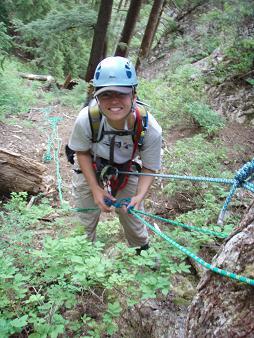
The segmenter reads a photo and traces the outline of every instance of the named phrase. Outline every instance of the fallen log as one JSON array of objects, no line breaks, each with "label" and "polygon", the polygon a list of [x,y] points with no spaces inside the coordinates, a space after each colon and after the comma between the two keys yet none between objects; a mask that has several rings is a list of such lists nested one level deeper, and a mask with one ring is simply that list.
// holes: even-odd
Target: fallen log
[{"label": "fallen log", "polygon": [[21,192],[25,191],[29,193],[36,194],[40,192],[47,193],[51,190],[54,184],[54,179],[52,176],[46,175],[46,166],[32,159],[16,153],[10,151],[6,149],[0,148],[0,193]]},{"label": "fallen log", "polygon": [[44,81],[48,83],[46,84],[48,91],[53,83],[60,89],[65,89],[72,90],[74,86],[75,86],[79,83],[78,82],[72,79],[71,73],[68,74],[65,79],[64,83],[62,84],[57,83],[54,77],[50,75],[41,75],[33,74],[19,73],[19,76],[26,79],[31,80],[33,80]]},{"label": "fallen log", "polygon": [[23,78],[25,78],[31,80],[46,81],[50,83],[56,82],[55,81],[55,80],[53,76],[49,75],[39,75],[33,74],[19,73],[19,76]]}]

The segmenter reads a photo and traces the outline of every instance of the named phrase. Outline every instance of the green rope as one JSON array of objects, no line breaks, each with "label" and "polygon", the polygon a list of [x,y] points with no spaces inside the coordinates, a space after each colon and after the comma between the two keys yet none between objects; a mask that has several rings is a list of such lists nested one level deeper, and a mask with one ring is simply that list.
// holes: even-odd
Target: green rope
[{"label": "green rope", "polygon": [[194,231],[210,235],[222,238],[227,238],[228,236],[228,234],[221,232],[214,231],[209,229],[206,229],[190,225],[186,224],[180,222],[167,219],[163,218],[159,216],[155,215],[145,212],[139,210],[135,210],[136,213],[153,218],[159,220],[163,222],[173,224],[171,225],[179,226],[183,228],[185,228],[191,231]]},{"label": "green rope", "polygon": [[180,250],[182,252],[193,259],[201,265],[210,270],[214,272],[223,276],[228,277],[235,280],[252,285],[254,286],[254,280],[244,276],[238,275],[234,273],[221,269],[210,264],[206,262],[186,248],[182,246],[165,234],[158,230],[140,216],[137,213],[135,209],[130,209],[129,211],[132,215],[138,219],[158,235],[164,239],[173,246]]},{"label": "green rope", "polygon": [[[44,162],[48,162],[54,159],[56,166],[57,187],[60,201],[61,205],[63,203],[62,184],[62,180],[60,172],[60,166],[59,155],[61,147],[61,139],[59,138],[58,131],[58,124],[62,119],[62,117],[58,117],[54,116],[52,117],[47,117],[48,120],[50,124],[52,130],[50,135],[48,138],[48,143],[47,150],[44,156]],[[51,154],[51,153],[51,149],[53,149],[53,158]]]},{"label": "green rope", "polygon": [[50,124],[51,128],[51,133],[52,134],[48,135],[48,140],[46,153],[45,153],[43,158],[44,162],[50,162],[53,158],[51,154],[51,149],[54,149],[54,141],[59,139],[58,134],[58,123],[63,119],[60,117],[48,117],[48,120]]},{"label": "green rope", "polygon": [[88,212],[97,211],[100,209],[98,208],[71,208],[70,210],[78,212]]},{"label": "green rope", "polygon": [[59,195],[60,202],[61,204],[63,203],[62,186],[62,180],[60,172],[59,151],[60,153],[61,145],[61,139],[57,138],[57,147],[54,151],[54,158],[56,165],[56,169],[57,183],[57,187]]}]

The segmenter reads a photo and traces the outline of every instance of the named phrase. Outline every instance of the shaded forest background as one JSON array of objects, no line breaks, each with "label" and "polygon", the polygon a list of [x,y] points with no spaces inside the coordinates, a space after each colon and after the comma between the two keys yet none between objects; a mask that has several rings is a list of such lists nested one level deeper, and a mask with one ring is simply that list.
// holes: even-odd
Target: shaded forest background
[{"label": "shaded forest background", "polygon": [[[162,172],[185,175],[232,178],[240,167],[253,158],[254,101],[254,6],[252,0],[190,1],[183,0],[111,1],[3,0],[0,5],[0,129],[1,133],[0,186],[1,197],[0,226],[0,337],[160,337],[203,337],[206,333],[212,337],[218,324],[222,336],[236,332],[251,336],[253,328],[248,316],[253,306],[252,300],[253,291],[246,286],[229,284],[225,277],[210,278],[214,284],[207,292],[214,299],[212,288],[219,285],[232,300],[221,311],[228,319],[236,302],[230,296],[230,290],[242,295],[245,321],[234,319],[235,327],[221,323],[211,319],[196,324],[189,311],[191,302],[192,313],[205,312],[200,301],[196,286],[209,275],[194,261],[151,232],[151,249],[138,257],[125,244],[124,237],[114,214],[99,223],[97,244],[93,247],[86,240],[83,229],[71,210],[71,168],[65,159],[64,146],[68,139],[75,117],[89,94],[89,83],[97,63],[107,55],[121,55],[129,57],[135,65],[140,79],[138,89],[139,97],[151,107],[151,111],[162,126],[164,139]],[[223,226],[218,227],[217,219],[228,192],[228,187],[194,182],[168,181],[158,178],[146,201],[146,209],[154,214],[183,223],[233,235],[253,200],[253,194],[240,188],[229,205]],[[226,245],[222,239],[194,233],[155,220],[150,223],[210,263],[215,254]],[[249,256],[244,256],[247,248],[242,246],[244,262],[228,267],[251,278],[253,274],[253,258],[249,234]],[[219,300],[214,300],[215,319]]]}]

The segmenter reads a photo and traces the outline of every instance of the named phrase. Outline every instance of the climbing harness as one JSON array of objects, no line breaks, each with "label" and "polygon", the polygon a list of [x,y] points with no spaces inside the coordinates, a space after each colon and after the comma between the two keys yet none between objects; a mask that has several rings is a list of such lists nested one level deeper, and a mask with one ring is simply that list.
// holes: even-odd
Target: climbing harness
[{"label": "climbing harness", "polygon": [[[120,170],[129,172],[131,168],[133,163],[133,159],[137,149],[141,149],[143,144],[146,131],[148,127],[148,115],[147,110],[143,107],[147,105],[140,101],[139,100],[136,109],[136,118],[133,130],[105,131],[102,122],[102,115],[98,105],[90,105],[88,109],[88,113],[92,137],[91,139],[92,143],[97,143],[101,141],[104,135],[112,135],[110,143],[110,149],[109,160],[102,159],[94,156],[93,161],[93,167],[97,174],[97,179],[101,179],[100,173],[104,166],[110,166],[116,168]],[[116,135],[121,136],[131,135],[133,142],[133,150],[132,155],[130,160],[122,164],[118,164],[114,162],[114,155],[115,139]],[[123,189],[126,184],[128,180],[128,176],[120,174],[119,176],[118,174],[111,177],[113,189],[115,191]],[[65,147],[65,151],[68,161],[72,164],[74,164],[74,156],[75,152],[66,145]],[[109,171],[103,171],[103,182],[106,178],[106,173]],[[81,174],[81,170],[77,169],[73,169],[77,174]],[[135,161],[135,166],[140,170],[138,166]]]}]

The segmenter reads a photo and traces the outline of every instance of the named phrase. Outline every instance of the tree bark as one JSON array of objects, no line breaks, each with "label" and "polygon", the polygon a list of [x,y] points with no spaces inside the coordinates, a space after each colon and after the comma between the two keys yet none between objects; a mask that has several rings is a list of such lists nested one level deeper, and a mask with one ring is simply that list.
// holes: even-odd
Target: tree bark
[{"label": "tree bark", "polygon": [[[46,171],[47,167],[44,165],[32,159],[13,152],[11,152],[6,149],[0,148],[0,193],[21,192],[25,191],[34,194],[41,192],[47,192],[51,186],[53,179],[51,176],[46,176],[44,175]],[[51,184],[48,182],[51,181]]]},{"label": "tree bark", "polygon": [[115,52],[115,56],[119,56],[126,57],[128,56],[128,49],[134,30],[139,14],[141,8],[142,2],[142,0],[132,0],[128,11],[124,26],[122,31],[121,36],[119,41]]},{"label": "tree bark", "polygon": [[88,82],[92,80],[97,65],[105,56],[106,52],[105,48],[106,44],[106,39],[108,26],[110,21],[113,3],[113,0],[101,0],[97,21],[94,33],[93,41],[87,71],[84,79]]},{"label": "tree bark", "polygon": [[[208,271],[201,280],[198,286],[198,292],[193,301],[189,309],[189,313],[187,318],[185,336],[187,338],[219,337],[223,338],[240,337],[254,337],[254,323],[253,319],[254,307],[254,287],[250,285],[241,283],[229,278]],[[216,256],[213,263],[217,266],[229,271],[246,276],[253,279],[254,277],[254,204],[252,204],[247,215],[243,220],[238,230],[234,232],[224,245]]]},{"label": "tree bark", "polygon": [[157,27],[158,27],[158,23],[162,14],[162,10],[165,5],[165,0],[154,0],[154,1],[149,17],[148,21],[142,41],[137,60],[136,65],[136,70],[138,71],[142,61],[149,53]]}]

